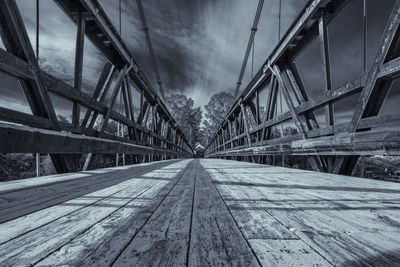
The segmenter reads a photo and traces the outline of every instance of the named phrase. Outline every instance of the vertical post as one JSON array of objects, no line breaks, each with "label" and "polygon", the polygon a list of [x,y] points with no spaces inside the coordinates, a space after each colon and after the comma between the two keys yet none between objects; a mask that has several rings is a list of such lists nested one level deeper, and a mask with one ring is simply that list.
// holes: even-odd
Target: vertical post
[{"label": "vertical post", "polygon": [[285,155],[282,155],[282,167],[285,167]]},{"label": "vertical post", "polygon": [[283,1],[279,0],[279,5],[278,20],[278,42],[280,41],[281,37],[281,14],[282,2]]},{"label": "vertical post", "polygon": [[[325,12],[324,9],[321,13],[319,20],[319,31],[320,45],[322,60],[322,66],[324,73],[325,84],[325,88],[327,91],[331,90],[332,84],[331,78],[330,59],[329,45],[327,27],[325,17]],[[333,105],[332,103],[328,103],[325,107],[326,125],[330,126],[334,124]]]},{"label": "vertical post", "polygon": [[[117,125],[117,136],[121,135],[120,134],[120,122],[118,122]],[[116,153],[116,167],[118,167],[119,155],[120,154]]]},{"label": "vertical post", "polygon": [[[81,91],[82,83],[83,58],[84,47],[85,23],[85,17],[81,9],[79,10],[77,26],[78,25],[76,44],[75,59],[74,82],[74,86],[75,90]],[[80,106],[78,102],[74,101],[73,105],[72,122],[75,128],[79,127],[80,113]]]},{"label": "vertical post", "polygon": [[364,73],[368,72],[367,71],[367,4],[366,0],[363,0],[363,36],[364,54],[363,65]]},{"label": "vertical post", "polygon": [[38,178],[40,175],[40,153],[36,153],[36,177]]},{"label": "vertical post", "polygon": [[361,156],[361,177],[365,178],[365,156],[363,156],[365,155]]},{"label": "vertical post", "polygon": [[249,128],[247,122],[247,117],[245,113],[246,111],[242,102],[240,105],[242,113],[243,122],[244,126],[245,129],[244,129],[247,136],[248,143],[248,147],[252,147],[251,138],[249,132]]},{"label": "vertical post", "polygon": [[40,26],[39,21],[39,0],[36,0],[36,56],[38,63],[39,61],[39,30]]}]

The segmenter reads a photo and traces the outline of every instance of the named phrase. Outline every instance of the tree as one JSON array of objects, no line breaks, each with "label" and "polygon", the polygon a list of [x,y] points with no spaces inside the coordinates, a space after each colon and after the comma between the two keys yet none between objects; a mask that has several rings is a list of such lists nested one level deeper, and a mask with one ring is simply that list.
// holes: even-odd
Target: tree
[{"label": "tree", "polygon": [[165,103],[169,111],[182,130],[187,139],[190,141],[192,146],[201,140],[201,136],[200,125],[202,118],[202,112],[200,107],[194,107],[194,103],[193,99],[189,98],[182,94],[174,94],[166,97]]},{"label": "tree", "polygon": [[204,122],[204,128],[205,134],[207,139],[211,138],[222,122],[225,117],[227,113],[230,109],[234,101],[234,97],[228,91],[224,91],[213,95],[208,104],[204,106],[206,111],[205,116],[206,118]]}]

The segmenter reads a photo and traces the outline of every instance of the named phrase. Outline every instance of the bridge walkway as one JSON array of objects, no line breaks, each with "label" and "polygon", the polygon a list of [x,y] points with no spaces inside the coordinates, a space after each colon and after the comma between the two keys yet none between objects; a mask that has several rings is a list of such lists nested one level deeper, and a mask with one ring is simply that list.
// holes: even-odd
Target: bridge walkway
[{"label": "bridge walkway", "polygon": [[293,266],[370,265],[391,266],[400,265],[400,184],[278,167],[215,159],[188,160],[172,160],[96,170],[70,174],[28,179],[0,184],[0,266],[37,265],[42,266],[59,265],[114,266],[202,266],[213,265],[254,266]]}]

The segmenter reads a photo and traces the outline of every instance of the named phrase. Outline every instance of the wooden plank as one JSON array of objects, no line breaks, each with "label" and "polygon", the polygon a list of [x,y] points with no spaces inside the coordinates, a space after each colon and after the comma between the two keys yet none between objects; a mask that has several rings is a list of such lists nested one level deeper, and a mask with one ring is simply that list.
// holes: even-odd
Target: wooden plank
[{"label": "wooden plank", "polygon": [[248,241],[257,255],[259,256],[262,266],[330,266],[331,264],[303,242],[300,240],[277,240],[253,239]]},{"label": "wooden plank", "polygon": [[90,249],[96,250],[104,241],[110,239],[120,226],[127,222],[127,220],[140,213],[141,210],[148,205],[149,200],[143,200],[149,198],[153,198],[156,193],[159,192],[164,184],[158,183],[144,192],[137,198],[132,200],[125,206],[101,221],[100,221],[87,230],[84,234],[80,235],[51,254],[38,263],[38,266],[61,265],[59,264],[72,265],[81,265],[85,262],[89,263],[88,256],[90,256]]},{"label": "wooden plank", "polygon": [[[235,198],[241,195],[245,195],[238,201],[233,200],[231,201],[227,201],[228,207],[237,222],[240,229],[243,233],[246,239],[268,239],[281,240],[300,239],[294,235],[277,220],[260,207],[257,206],[246,193],[239,190],[235,190],[234,188],[222,188],[217,187],[220,192],[225,192],[226,195],[231,190],[231,195]],[[249,198],[249,202],[245,200]]]},{"label": "wooden plank", "polygon": [[82,265],[109,265],[113,263],[136,235],[144,226],[151,217],[154,212],[160,207],[161,203],[166,197],[183,175],[185,168],[190,160],[184,160],[161,169],[147,174],[151,178],[163,177],[170,180],[170,182],[157,191],[153,190],[147,194],[146,193],[126,207],[126,210],[121,210],[120,214],[116,214],[118,217],[114,215],[101,222],[96,224],[93,228],[89,229],[85,234],[81,235],[52,254],[44,262],[56,262],[65,264]]},{"label": "wooden plank", "polygon": [[89,194],[79,197],[73,199],[51,207],[37,211],[21,217],[0,224],[0,229],[6,230],[0,239],[0,244],[4,243],[23,235],[28,232],[32,231],[41,227],[73,212],[79,209],[95,204],[95,203],[120,191],[120,186],[128,183],[123,182],[118,185],[107,187]]},{"label": "wooden plank", "polygon": [[[314,264],[329,265],[395,265],[400,262],[399,255],[387,251],[396,251],[400,249],[400,244],[398,240],[400,232],[397,222],[400,218],[400,210],[397,205],[400,200],[397,196],[400,191],[400,184],[357,178],[349,179],[349,177],[330,174],[247,163],[212,159],[214,160],[202,160],[202,164],[207,169],[225,201],[245,204],[248,212],[258,212],[260,208],[277,220],[294,235],[298,237],[298,240],[250,239],[249,242],[256,254],[266,266],[271,265],[288,266],[293,265],[297,266],[302,264],[309,266]],[[249,223],[247,231],[261,232],[256,224]]]},{"label": "wooden plank", "polygon": [[[277,220],[259,206],[250,194],[240,186],[230,186],[230,184],[240,183],[242,180],[232,176],[224,170],[220,171],[217,169],[207,169],[216,185],[217,188],[221,195],[225,200],[230,211],[234,217],[244,235],[247,240],[252,239],[262,239],[285,240],[295,240],[299,238],[286,228]],[[208,162],[205,162],[205,166],[208,166]],[[259,171],[260,167],[256,170]]]},{"label": "wooden plank", "polygon": [[86,194],[123,182],[132,177],[130,174],[135,169],[135,176],[139,176],[151,171],[158,167],[164,167],[175,162],[166,162],[154,163],[154,165],[145,164],[141,164],[131,170],[132,166],[125,166],[125,169],[117,171],[109,170],[109,171],[102,169],[102,173],[96,173],[84,172],[92,175],[73,179],[52,182],[43,185],[33,186],[25,186],[18,189],[10,190],[1,193],[0,212],[1,222],[8,221],[39,210],[44,209]]},{"label": "wooden plank", "polygon": [[[0,245],[0,256],[3,264],[32,264],[36,262],[40,265],[53,263],[57,265],[63,261],[67,263],[78,262],[88,258],[88,245],[95,246],[102,246],[103,242],[94,242],[103,237],[113,238],[113,234],[118,228],[110,227],[111,224],[119,225],[129,229],[133,225],[126,220],[136,218],[142,206],[145,206],[158,196],[164,189],[164,185],[174,181],[175,177],[186,165],[188,161],[183,161],[166,167],[165,170],[171,170],[164,174],[157,169],[153,172],[132,177],[126,181],[71,201],[17,219],[13,222],[18,223],[15,230],[27,231],[23,234],[12,238]],[[29,252],[23,251],[23,247],[10,251],[11,246],[22,243],[25,248],[30,247]],[[65,243],[70,250],[64,251],[63,247]],[[71,258],[65,257],[65,253],[71,253]],[[33,226],[28,223],[29,219],[33,219]],[[0,225],[1,228],[8,225]],[[151,215],[147,212],[146,217]]]},{"label": "wooden plank", "polygon": [[161,203],[161,204],[144,226],[136,235],[114,263],[116,266],[146,266],[155,265],[178,266],[183,266],[187,265],[187,259],[189,240],[191,225],[191,218],[193,203],[196,167],[194,162],[189,165],[187,170]]},{"label": "wooden plank", "polygon": [[113,214],[130,203],[130,201],[138,197],[150,186],[151,182],[147,181],[143,184],[140,184],[141,180],[133,179],[126,183],[122,184],[119,191],[110,196],[103,199],[94,204],[75,211],[68,215],[43,226],[36,230],[25,234],[10,241],[3,245],[0,245],[0,256],[4,265],[25,265],[35,263],[41,260],[59,247],[73,239],[78,235],[98,222]]},{"label": "wooden plank", "polygon": [[225,204],[203,167],[199,166],[196,175],[196,188],[194,202],[192,228],[191,240],[190,241],[189,266],[214,266],[218,265],[227,266],[258,266],[259,262],[254,255]]},{"label": "wooden plank", "polygon": [[22,180],[8,181],[2,182],[0,186],[0,194],[7,192],[18,190],[25,188],[39,187],[41,186],[59,182],[63,181],[67,181],[80,178],[89,176],[91,174],[81,173],[72,173],[70,174],[59,174],[53,175],[43,176],[32,178],[20,179]]}]

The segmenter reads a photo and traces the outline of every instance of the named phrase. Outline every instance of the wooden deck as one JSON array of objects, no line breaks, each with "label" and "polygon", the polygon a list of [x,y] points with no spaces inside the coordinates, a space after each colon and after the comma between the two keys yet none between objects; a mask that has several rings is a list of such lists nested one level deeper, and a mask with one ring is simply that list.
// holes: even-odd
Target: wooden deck
[{"label": "wooden deck", "polygon": [[400,265],[400,183],[378,181],[225,160],[204,159],[200,160],[172,160],[70,174],[28,179],[0,184],[0,266],[40,265],[45,266],[63,265],[110,266],[205,266],[209,265],[226,266],[329,266],[333,265],[392,266]]}]

